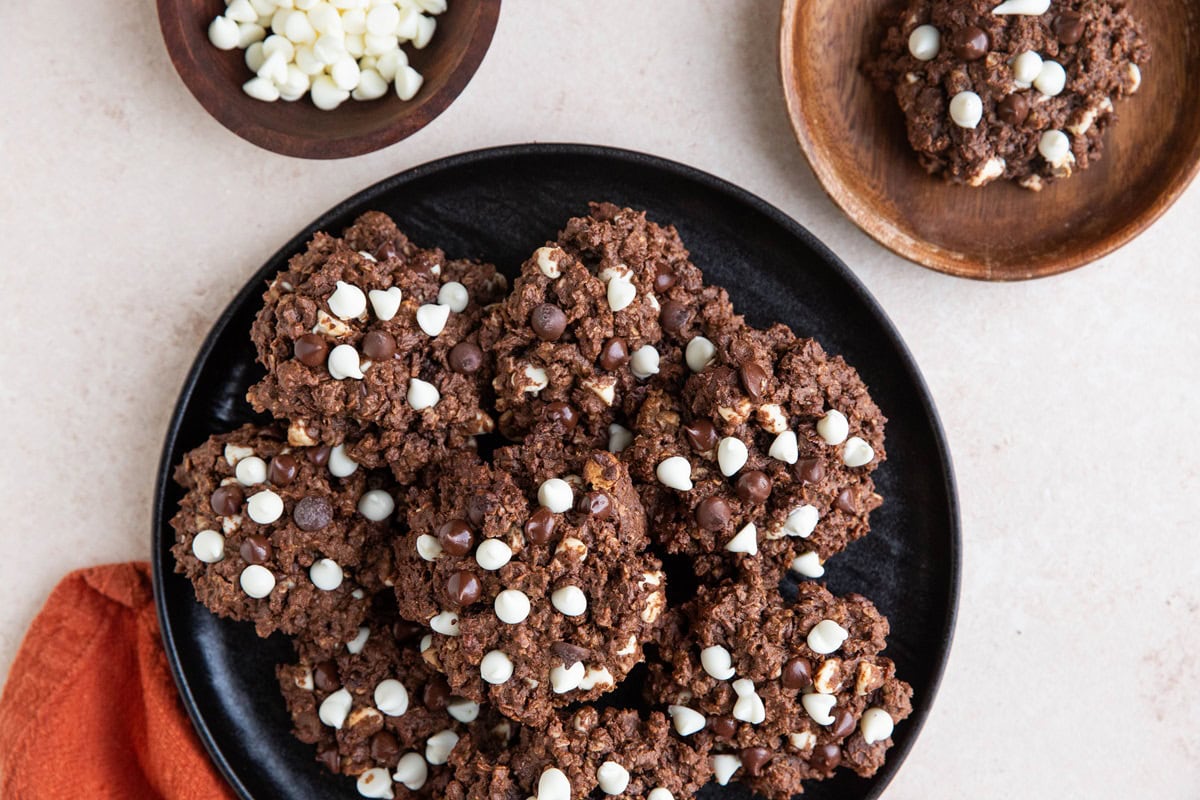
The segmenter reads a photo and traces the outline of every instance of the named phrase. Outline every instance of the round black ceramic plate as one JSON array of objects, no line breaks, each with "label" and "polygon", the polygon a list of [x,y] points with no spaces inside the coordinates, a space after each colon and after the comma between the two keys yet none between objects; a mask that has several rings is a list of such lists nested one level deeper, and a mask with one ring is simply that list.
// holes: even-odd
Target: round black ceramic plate
[{"label": "round black ceramic plate", "polygon": [[[860,592],[872,598],[893,623],[887,653],[914,688],[914,714],[897,728],[886,766],[870,781],[846,772],[806,790],[808,800],[877,798],[910,750],[932,703],[950,645],[958,591],[959,525],[950,457],[933,405],[916,365],[886,316],[844,264],[800,225],[763,201],[721,180],[679,164],[626,151],[574,145],[529,145],[478,151],[424,165],[378,183],[332,209],[290,241],[253,276],[216,323],[189,374],[168,431],[157,484],[153,550],[156,596],[166,651],[186,707],[212,758],[243,798],[358,797],[352,780],[328,775],[318,767],[310,747],[293,739],[274,677],[275,664],[291,659],[291,648],[282,636],[259,641],[250,625],[217,619],[195,601],[191,585],[174,572],[169,521],[182,494],[169,475],[184,453],[213,433],[224,432],[255,418],[244,399],[247,387],[261,375],[248,334],[265,282],[319,230],[340,231],[360,213],[374,209],[389,213],[417,243],[440,246],[452,257],[485,257],[510,274],[570,217],[584,213],[591,199],[644,208],[655,221],[674,224],[707,278],[728,288],[737,309],[757,326],[783,321],[856,365],[887,417],[887,460],[874,475],[886,503],[872,517],[872,533],[829,562],[826,579],[835,593]],[[744,789],[707,787],[701,797],[745,798]]]}]

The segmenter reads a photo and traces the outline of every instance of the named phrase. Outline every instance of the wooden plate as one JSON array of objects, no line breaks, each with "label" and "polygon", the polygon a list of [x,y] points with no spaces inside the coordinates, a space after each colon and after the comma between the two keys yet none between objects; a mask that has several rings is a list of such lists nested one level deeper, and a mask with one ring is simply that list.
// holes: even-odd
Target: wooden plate
[{"label": "wooden plate", "polygon": [[412,135],[438,116],[461,93],[478,68],[490,44],[497,23],[501,0],[461,0],[449,3],[447,11],[436,17],[437,29],[430,43],[422,51],[405,46],[411,65],[424,76],[424,83],[412,101],[403,101],[391,90],[381,99],[364,102],[349,100],[334,111],[318,110],[307,96],[295,102],[263,102],[247,96],[240,87],[253,76],[244,63],[244,50],[221,51],[208,42],[207,25],[225,9],[222,0],[156,0],[160,25],[169,55],[186,86],[206,110],[230,131],[261,147],[284,155],[320,159],[351,157],[377,150]]},{"label": "wooden plate", "polygon": [[1117,103],[1118,122],[1108,129],[1102,160],[1037,194],[1003,181],[979,189],[950,185],[924,173],[907,141],[904,120],[893,95],[877,91],[859,69],[864,59],[877,45],[883,30],[879,15],[895,0],[784,0],[780,34],[780,66],[785,98],[796,137],[823,188],[854,222],[884,246],[921,265],[954,275],[985,280],[1020,280],[1067,272],[1111,253],[1144,231],[1178,198],[1200,168],[1200,5],[1193,0],[1143,0],[1132,5],[1153,50],[1139,93]]}]

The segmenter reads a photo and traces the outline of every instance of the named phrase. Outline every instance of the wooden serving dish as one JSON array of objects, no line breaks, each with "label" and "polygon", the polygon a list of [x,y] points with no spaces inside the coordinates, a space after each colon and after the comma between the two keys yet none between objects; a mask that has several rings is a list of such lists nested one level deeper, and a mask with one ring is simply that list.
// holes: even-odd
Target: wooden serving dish
[{"label": "wooden serving dish", "polygon": [[502,0],[450,0],[447,11],[437,17],[437,31],[428,46],[420,51],[406,47],[412,66],[424,75],[424,84],[412,101],[401,101],[392,90],[381,99],[366,102],[348,101],[333,111],[320,111],[306,97],[294,102],[264,102],[248,97],[240,87],[253,76],[245,65],[243,50],[221,51],[208,42],[207,27],[213,18],[224,11],[222,0],[157,0],[159,21],[169,55],[186,86],[206,110],[230,131],[259,146],[284,155],[320,159],[345,158],[372,152],[412,135],[439,115],[461,93],[478,68],[490,44],[497,22]]},{"label": "wooden serving dish", "polygon": [[898,254],[921,265],[953,275],[986,280],[1019,280],[1047,276],[1077,268],[1111,253],[1145,230],[1179,197],[1200,168],[1200,5],[1193,0],[1142,0],[1132,5],[1153,51],[1139,93],[1117,103],[1118,121],[1108,129],[1102,160],[1037,194],[1002,181],[978,188],[949,185],[925,173],[907,142],[904,120],[893,95],[877,91],[859,68],[882,35],[881,14],[893,0],[784,0],[780,34],[780,66],[785,99],[797,140],[822,186],[837,205],[869,235]]}]

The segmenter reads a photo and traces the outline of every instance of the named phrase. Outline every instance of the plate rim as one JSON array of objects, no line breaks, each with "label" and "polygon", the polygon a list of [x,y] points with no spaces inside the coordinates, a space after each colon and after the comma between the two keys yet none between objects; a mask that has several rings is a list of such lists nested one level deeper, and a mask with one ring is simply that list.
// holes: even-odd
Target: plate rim
[{"label": "plate rim", "polygon": [[183,417],[218,339],[242,304],[261,288],[257,274],[304,243],[307,229],[322,229],[367,195],[375,195],[438,171],[472,165],[484,161],[532,155],[573,156],[619,160],[670,172],[751,207],[810,246],[823,262],[838,274],[896,345],[904,370],[911,376],[933,436],[942,470],[947,503],[949,537],[948,604],[942,615],[940,635],[943,644],[924,698],[925,714],[906,723],[910,732],[901,746],[893,747],[886,762],[892,768],[867,794],[865,800],[874,800],[884,792],[917,742],[936,701],[953,646],[961,589],[962,537],[960,505],[952,456],[933,396],[909,348],[887,313],[851,269],[807,228],[759,196],[709,172],[667,158],[629,149],[578,143],[529,143],[480,148],[425,162],[375,182],[332,206],[279,248],[255,270],[214,321],[188,371],[170,417],[156,473],[152,508],[151,567],[156,615],[169,669],[191,724],[218,772],[242,800],[257,800],[243,784],[209,729],[183,670],[167,608],[163,568],[170,541],[164,521],[165,502],[175,466],[172,457]]}]

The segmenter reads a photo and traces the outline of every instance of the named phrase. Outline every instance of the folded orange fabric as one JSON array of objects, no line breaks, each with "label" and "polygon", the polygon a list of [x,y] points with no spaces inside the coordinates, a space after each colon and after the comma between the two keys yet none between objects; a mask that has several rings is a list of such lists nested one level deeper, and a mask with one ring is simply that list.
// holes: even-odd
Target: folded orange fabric
[{"label": "folded orange fabric", "polygon": [[9,800],[39,800],[43,798],[221,800],[234,796],[208,758],[187,717],[170,674],[159,633],[147,563],[141,562],[97,567],[71,573],[60,582],[25,636],[0,699],[0,796]]}]

